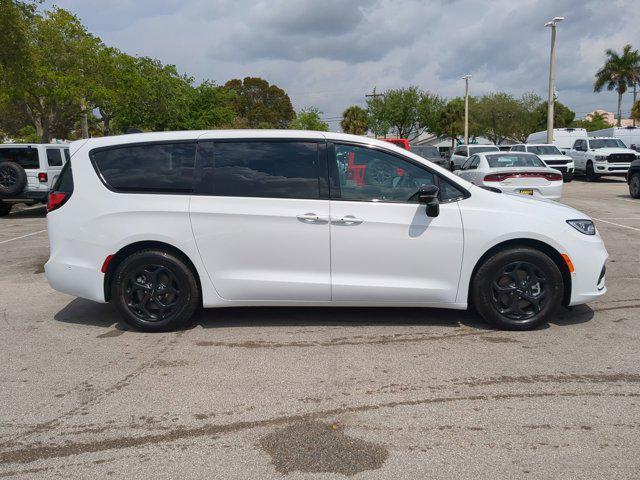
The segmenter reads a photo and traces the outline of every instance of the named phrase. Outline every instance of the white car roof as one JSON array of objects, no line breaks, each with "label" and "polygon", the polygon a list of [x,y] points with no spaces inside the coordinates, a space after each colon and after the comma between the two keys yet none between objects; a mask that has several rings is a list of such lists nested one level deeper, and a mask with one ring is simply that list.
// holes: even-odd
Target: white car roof
[{"label": "white car roof", "polygon": [[57,147],[68,148],[70,144],[68,143],[51,143],[47,144],[33,143],[6,143],[4,144],[0,144],[0,148],[24,147],[30,147],[34,148],[39,146],[50,147]]}]

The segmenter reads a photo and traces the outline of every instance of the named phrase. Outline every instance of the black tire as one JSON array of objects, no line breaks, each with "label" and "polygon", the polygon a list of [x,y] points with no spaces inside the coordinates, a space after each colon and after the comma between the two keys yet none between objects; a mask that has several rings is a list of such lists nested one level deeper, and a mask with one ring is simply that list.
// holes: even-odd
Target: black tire
[{"label": "black tire", "polygon": [[157,332],[174,330],[188,325],[200,304],[200,292],[195,275],[182,259],[172,254],[159,250],[144,250],[133,254],[123,260],[115,270],[111,287],[111,297],[124,320],[129,324],[143,331]]},{"label": "black tire", "polygon": [[573,181],[573,173],[567,173],[564,177],[564,181],[565,183],[569,183]]},{"label": "black tire", "polygon": [[629,188],[630,196],[637,199],[640,198],[640,172],[633,172],[629,178]]},{"label": "black tire", "polygon": [[471,288],[473,305],[481,316],[494,326],[508,330],[531,330],[548,321],[561,304],[564,293],[564,285],[562,275],[557,265],[545,253],[528,247],[516,247],[498,252],[483,263],[475,275]]},{"label": "black tire", "polygon": [[0,196],[9,197],[16,196],[23,192],[27,184],[27,176],[25,170],[18,164],[14,162],[0,162]]},{"label": "black tire", "polygon": [[586,180],[589,182],[593,182],[597,181],[600,177],[596,174],[594,170],[592,162],[588,162],[586,166],[585,173]]},{"label": "black tire", "polygon": [[0,201],[0,217],[4,217],[8,216],[12,208],[12,204],[7,203]]}]

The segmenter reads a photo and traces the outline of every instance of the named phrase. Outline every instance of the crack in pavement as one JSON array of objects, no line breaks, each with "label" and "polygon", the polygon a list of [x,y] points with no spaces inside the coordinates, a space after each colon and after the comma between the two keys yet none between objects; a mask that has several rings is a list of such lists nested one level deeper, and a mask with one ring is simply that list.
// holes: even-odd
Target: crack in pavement
[{"label": "crack in pavement", "polygon": [[278,426],[287,424],[328,418],[344,414],[380,410],[378,409],[464,401],[481,401],[543,398],[548,397],[601,397],[605,396],[639,398],[640,393],[580,392],[540,392],[534,393],[524,392],[487,395],[475,395],[451,397],[438,397],[412,400],[392,401],[379,404],[372,404],[330,409],[302,414],[281,416],[269,419],[252,421],[241,421],[225,424],[212,424],[189,428],[182,427],[160,433],[140,436],[129,436],[84,442],[72,442],[61,445],[52,445],[46,446],[36,443],[24,448],[0,452],[0,464],[13,463],[29,463],[42,460],[98,452],[171,442],[183,439],[207,436],[215,438],[221,435],[257,428]]}]

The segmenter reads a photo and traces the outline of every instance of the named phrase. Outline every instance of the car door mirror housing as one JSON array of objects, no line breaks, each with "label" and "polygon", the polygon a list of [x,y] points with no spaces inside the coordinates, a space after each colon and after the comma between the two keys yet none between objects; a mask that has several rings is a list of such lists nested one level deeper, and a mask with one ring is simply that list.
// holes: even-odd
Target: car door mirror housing
[{"label": "car door mirror housing", "polygon": [[426,205],[426,212],[428,217],[437,217],[439,214],[439,202],[438,198],[439,194],[439,188],[435,185],[422,185],[418,192],[418,202]]}]

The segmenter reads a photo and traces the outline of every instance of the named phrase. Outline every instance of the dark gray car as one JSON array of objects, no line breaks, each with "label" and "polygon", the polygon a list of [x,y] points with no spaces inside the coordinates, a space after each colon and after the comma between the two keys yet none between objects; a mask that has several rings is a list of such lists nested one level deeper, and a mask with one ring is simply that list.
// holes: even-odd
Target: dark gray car
[{"label": "dark gray car", "polygon": [[429,145],[410,145],[410,151],[440,166],[449,170],[451,169],[451,165],[449,159],[442,157],[437,147]]}]

